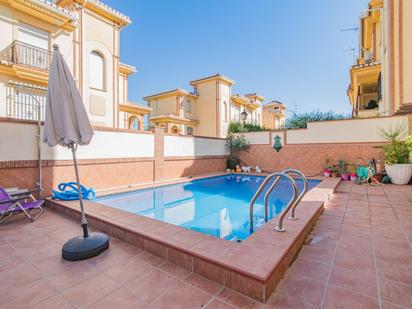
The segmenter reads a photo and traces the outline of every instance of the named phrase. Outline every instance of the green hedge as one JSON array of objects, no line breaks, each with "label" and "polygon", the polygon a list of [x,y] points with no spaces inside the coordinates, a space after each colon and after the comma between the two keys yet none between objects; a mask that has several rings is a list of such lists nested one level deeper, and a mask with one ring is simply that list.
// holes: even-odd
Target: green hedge
[{"label": "green hedge", "polygon": [[325,112],[317,111],[319,110],[310,112],[305,112],[301,113],[293,112],[290,117],[287,117],[285,125],[286,129],[307,128],[307,122],[317,122],[331,120],[349,119],[352,117],[347,114],[342,114],[331,111]]},{"label": "green hedge", "polygon": [[228,134],[237,133],[247,132],[251,132],[268,131],[268,129],[262,126],[254,124],[250,124],[248,123],[244,124],[237,122],[231,122],[229,125],[228,130]]}]

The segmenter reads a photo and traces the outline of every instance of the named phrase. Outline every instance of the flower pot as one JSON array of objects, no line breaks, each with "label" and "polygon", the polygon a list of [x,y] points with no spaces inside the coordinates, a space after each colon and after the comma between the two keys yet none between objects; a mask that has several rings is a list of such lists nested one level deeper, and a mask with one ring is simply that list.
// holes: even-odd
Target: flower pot
[{"label": "flower pot", "polygon": [[229,158],[227,161],[227,168],[233,170],[235,170],[237,165],[239,164],[239,160],[235,158]]},{"label": "flower pot", "polygon": [[351,174],[350,176],[350,180],[354,182],[357,180],[357,175],[355,174]]},{"label": "flower pot", "polygon": [[331,177],[331,172],[329,171],[324,171],[324,177]]},{"label": "flower pot", "polygon": [[395,164],[391,165],[385,164],[385,169],[387,174],[391,180],[392,184],[399,184],[401,185],[408,184],[412,176],[412,164]]},{"label": "flower pot", "polygon": [[341,179],[345,181],[348,181],[350,177],[349,174],[343,173],[345,174],[341,174]]}]

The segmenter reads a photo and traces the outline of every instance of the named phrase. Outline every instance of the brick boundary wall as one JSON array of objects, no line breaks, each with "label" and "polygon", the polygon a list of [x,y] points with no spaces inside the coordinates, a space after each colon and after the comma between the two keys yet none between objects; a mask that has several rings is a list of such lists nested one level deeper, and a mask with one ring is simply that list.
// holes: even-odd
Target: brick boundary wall
[{"label": "brick boundary wall", "polygon": [[349,143],[329,144],[287,144],[278,152],[270,145],[251,145],[249,151],[241,153],[240,158],[245,165],[260,166],[263,170],[270,172],[287,168],[295,168],[300,170],[309,176],[314,176],[322,172],[327,158],[329,158],[333,164],[337,164],[339,159],[343,160],[348,164],[355,164],[353,163],[366,164],[371,158],[380,159],[381,157],[380,150],[376,148],[380,143]]},{"label": "brick boundary wall", "polygon": [[[79,172],[82,184],[88,187],[92,187],[98,190],[123,187],[166,179],[193,176],[208,173],[225,171],[227,156],[198,156],[164,157],[164,128],[158,127],[154,128],[153,132],[135,132],[122,129],[100,128],[94,127],[99,131],[122,132],[137,134],[149,134],[154,135],[154,157],[107,158],[101,159],[78,159]],[[38,160],[18,160],[14,161],[0,161],[0,187],[11,187],[30,188],[36,186],[38,171]],[[42,160],[42,186],[45,195],[49,195],[57,186],[60,182],[74,181],[75,177],[72,160]],[[36,122],[12,119],[0,118],[0,122],[8,122],[31,125],[37,125]]]}]

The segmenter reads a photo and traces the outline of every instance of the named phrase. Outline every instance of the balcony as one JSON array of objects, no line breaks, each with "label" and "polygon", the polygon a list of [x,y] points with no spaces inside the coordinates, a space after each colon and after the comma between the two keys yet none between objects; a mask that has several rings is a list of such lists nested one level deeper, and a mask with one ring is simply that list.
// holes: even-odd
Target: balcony
[{"label": "balcony", "polygon": [[0,52],[0,72],[21,78],[27,79],[42,84],[47,84],[50,65],[51,64],[52,52],[29,44],[18,41],[15,41]]},{"label": "balcony", "polygon": [[29,44],[18,41],[14,41],[14,42],[1,52],[0,59],[14,64],[21,65],[43,70],[49,70],[51,61],[52,52]]}]

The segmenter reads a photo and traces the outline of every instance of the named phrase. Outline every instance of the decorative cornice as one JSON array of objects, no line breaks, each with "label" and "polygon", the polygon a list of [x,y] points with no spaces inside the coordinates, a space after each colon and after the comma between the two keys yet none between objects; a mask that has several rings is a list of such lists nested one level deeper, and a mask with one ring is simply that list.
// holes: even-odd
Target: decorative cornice
[{"label": "decorative cornice", "polygon": [[49,73],[47,70],[43,70],[22,65],[7,63],[3,61],[0,64],[0,73],[6,74],[12,76],[18,77],[23,79],[30,80],[47,86]]},{"label": "decorative cornice", "polygon": [[72,13],[65,9],[47,0],[0,0],[2,2],[8,3],[11,7],[20,11],[24,12],[37,18],[58,26],[70,31],[76,27],[76,17]]},{"label": "decorative cornice", "polygon": [[150,121],[154,122],[155,123],[168,123],[170,122],[180,124],[184,124],[196,126],[199,122],[198,120],[191,119],[183,117],[180,117],[174,114],[165,114],[167,115],[162,115],[150,117]]},{"label": "decorative cornice", "polygon": [[149,107],[139,104],[129,102],[119,103],[119,110],[123,112],[126,112],[136,114],[149,114],[152,109]]},{"label": "decorative cornice", "polygon": [[181,96],[188,97],[193,99],[197,99],[198,96],[186,90],[179,88],[172,90],[155,94],[147,96],[146,95],[143,99],[146,101],[149,101],[154,99],[158,99],[173,96]]},{"label": "decorative cornice", "polygon": [[217,74],[199,79],[190,81],[190,85],[194,86],[201,83],[207,82],[212,80],[216,80],[220,81],[229,85],[232,85],[236,83],[231,79],[225,76],[218,73],[219,74]]},{"label": "decorative cornice", "polygon": [[137,71],[135,67],[131,65],[126,64],[121,62],[119,62],[119,72],[122,74],[126,75],[130,75],[136,72]]}]

